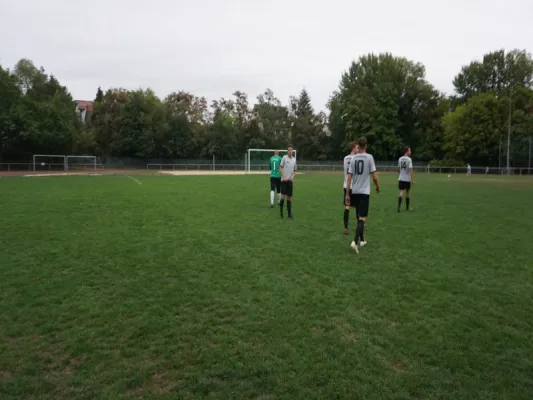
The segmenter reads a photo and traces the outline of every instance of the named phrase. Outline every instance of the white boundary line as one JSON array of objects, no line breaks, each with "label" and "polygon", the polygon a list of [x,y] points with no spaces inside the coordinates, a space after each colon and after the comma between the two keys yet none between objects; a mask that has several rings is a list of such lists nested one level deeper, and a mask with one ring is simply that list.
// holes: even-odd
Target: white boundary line
[{"label": "white boundary line", "polygon": [[142,185],[142,182],[141,182],[137,179],[132,176],[128,175],[126,175],[126,176],[134,181],[139,185]]}]

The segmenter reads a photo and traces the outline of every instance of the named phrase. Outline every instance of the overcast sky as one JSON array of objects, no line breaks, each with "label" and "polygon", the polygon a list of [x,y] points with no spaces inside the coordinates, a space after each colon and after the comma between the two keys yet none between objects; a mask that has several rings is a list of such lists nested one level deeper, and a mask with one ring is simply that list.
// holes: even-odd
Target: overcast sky
[{"label": "overcast sky", "polygon": [[453,90],[452,79],[462,66],[492,50],[519,48],[533,51],[533,0],[326,0],[189,0],[98,0],[84,1],[62,0],[0,0],[0,65],[11,67],[21,58],[28,58],[55,75],[71,92],[75,99],[94,99],[97,87],[152,88],[161,98],[173,91],[184,90],[213,99],[228,97],[236,90],[247,92],[251,101],[268,86],[283,103],[304,88],[308,89],[316,109],[324,109],[329,95],[336,89],[341,75],[354,59],[369,52],[388,52],[424,63],[428,79],[438,89],[449,93]]}]

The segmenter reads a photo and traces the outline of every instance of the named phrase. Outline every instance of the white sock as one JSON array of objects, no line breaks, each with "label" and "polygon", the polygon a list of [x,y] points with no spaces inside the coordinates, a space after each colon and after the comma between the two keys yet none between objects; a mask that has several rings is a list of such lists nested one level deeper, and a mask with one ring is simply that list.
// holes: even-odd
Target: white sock
[{"label": "white sock", "polygon": [[274,199],[274,191],[271,191],[270,194],[270,204],[273,205]]},{"label": "white sock", "polygon": [[280,203],[281,197],[280,199],[281,194],[279,192],[278,195],[278,204]]}]

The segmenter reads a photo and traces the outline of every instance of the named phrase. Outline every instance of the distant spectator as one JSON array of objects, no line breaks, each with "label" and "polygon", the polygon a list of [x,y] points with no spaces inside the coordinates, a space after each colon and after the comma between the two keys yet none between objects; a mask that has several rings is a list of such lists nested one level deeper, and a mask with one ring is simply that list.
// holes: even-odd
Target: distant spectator
[{"label": "distant spectator", "polygon": [[470,164],[467,164],[467,176],[470,176],[471,174],[471,168]]}]

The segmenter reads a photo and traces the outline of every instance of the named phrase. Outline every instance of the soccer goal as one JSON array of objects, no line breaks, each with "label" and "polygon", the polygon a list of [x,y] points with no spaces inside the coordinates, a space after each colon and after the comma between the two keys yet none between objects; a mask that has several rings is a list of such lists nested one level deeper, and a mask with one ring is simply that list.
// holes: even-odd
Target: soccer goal
[{"label": "soccer goal", "polygon": [[[263,149],[248,149],[246,157],[245,169],[246,173],[253,171],[269,171],[269,162],[270,158],[274,155],[275,151],[279,152],[280,158],[287,154],[287,150]],[[293,155],[296,159],[297,152],[293,148]]]},{"label": "soccer goal", "polygon": [[97,169],[97,160],[96,156],[78,156],[70,155],[66,157],[66,166],[65,170],[69,171],[74,170]]},{"label": "soccer goal", "polygon": [[33,171],[51,171],[66,170],[67,166],[66,165],[66,155],[33,155]]}]

